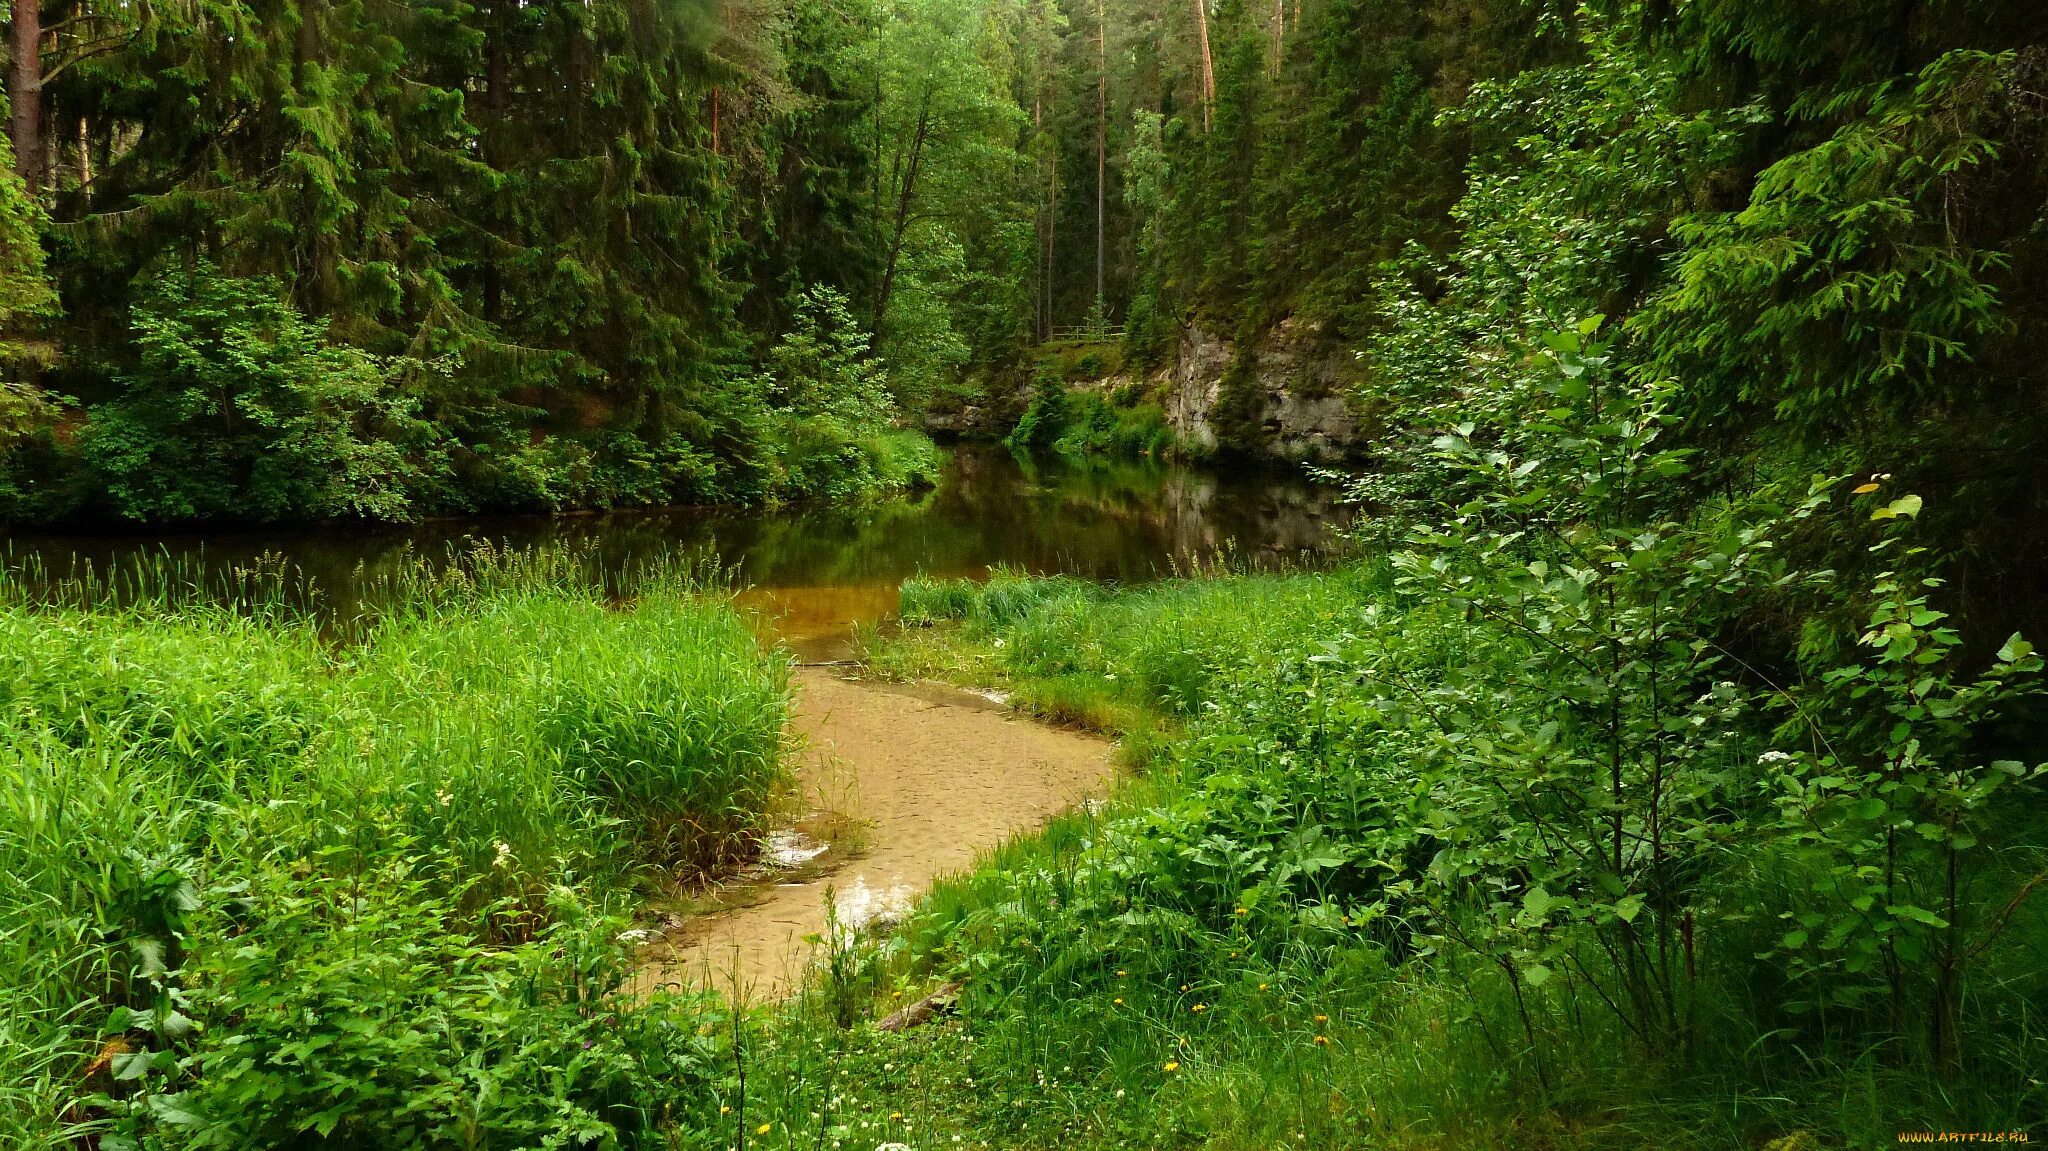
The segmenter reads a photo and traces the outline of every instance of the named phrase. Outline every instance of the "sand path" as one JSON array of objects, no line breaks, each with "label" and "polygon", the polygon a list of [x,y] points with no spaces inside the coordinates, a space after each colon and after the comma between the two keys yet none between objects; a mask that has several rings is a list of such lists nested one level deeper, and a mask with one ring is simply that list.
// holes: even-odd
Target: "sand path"
[{"label": "sand path", "polygon": [[[672,983],[710,985],[756,998],[786,993],[820,949],[810,941],[826,931],[826,890],[831,887],[841,921],[858,926],[898,916],[940,876],[965,869],[982,852],[1107,789],[1113,777],[1107,741],[1018,717],[985,698],[952,688],[847,680],[828,668],[798,668],[792,726],[805,740],[801,779],[819,806],[854,818],[860,847],[844,856],[833,850],[808,869],[768,878],[742,891],[738,907],[685,920],[642,950],[641,989]],[[824,844],[786,838],[779,851],[792,863]],[[832,827],[835,821],[813,819],[807,828]]]}]

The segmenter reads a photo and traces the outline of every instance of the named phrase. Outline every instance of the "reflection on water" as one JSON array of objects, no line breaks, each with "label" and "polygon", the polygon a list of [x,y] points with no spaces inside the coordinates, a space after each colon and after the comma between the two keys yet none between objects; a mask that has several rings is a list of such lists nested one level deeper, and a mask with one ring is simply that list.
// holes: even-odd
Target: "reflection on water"
[{"label": "reflection on water", "polygon": [[779,621],[776,631],[802,650],[804,640],[843,636],[853,621],[881,619],[894,609],[896,584],[918,571],[940,576],[981,576],[993,565],[1122,581],[1146,580],[1223,556],[1258,564],[1311,560],[1330,544],[1334,493],[1293,472],[1214,472],[1147,462],[1025,464],[999,449],[965,445],[955,451],[939,488],[914,498],[846,507],[814,506],[773,511],[678,509],[564,516],[509,516],[439,521],[400,528],[320,527],[186,534],[99,536],[16,535],[9,541],[16,553],[37,552],[63,570],[73,555],[101,564],[147,550],[202,558],[211,567],[244,564],[265,553],[282,555],[324,589],[330,602],[347,601],[355,581],[475,538],[516,546],[565,540],[591,546],[606,565],[663,552],[709,550],[753,587],[746,597]]}]

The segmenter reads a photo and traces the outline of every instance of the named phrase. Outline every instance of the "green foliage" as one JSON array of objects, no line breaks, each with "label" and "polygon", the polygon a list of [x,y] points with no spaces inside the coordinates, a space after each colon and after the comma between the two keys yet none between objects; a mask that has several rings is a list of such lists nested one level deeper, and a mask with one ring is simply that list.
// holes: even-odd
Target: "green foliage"
[{"label": "green foliage", "polygon": [[823,418],[850,428],[864,428],[887,420],[894,409],[882,365],[867,357],[868,339],[852,317],[846,296],[828,287],[813,288],[792,306],[793,323],[768,356],[769,378],[777,409],[797,418]]},{"label": "green foliage", "polygon": [[1016,14],[1009,6],[973,0],[888,0],[875,42],[874,203],[882,266],[872,317],[880,353],[902,369],[896,394],[909,405],[920,401],[944,378],[978,356],[984,362],[1010,351],[1020,333],[1025,267],[1033,257],[1026,233],[1013,223],[1027,212],[1015,181],[1023,165],[1015,142],[1024,114],[1007,91],[1012,75],[1007,39]]},{"label": "green foliage", "polygon": [[110,1115],[102,1147],[279,1145],[313,1139],[342,1146],[451,1147],[485,1139],[527,1145],[594,1143],[657,1147],[672,1138],[673,1106],[708,1078],[718,1041],[675,1023],[700,1005],[661,999],[649,1003],[610,991],[626,972],[624,951],[613,938],[623,926],[563,888],[551,902],[552,923],[532,942],[506,950],[485,950],[451,927],[457,911],[418,874],[417,850],[400,841],[391,857],[342,873],[298,877],[275,865],[238,884],[232,904],[197,917],[190,934],[236,942],[199,950],[174,977],[181,988],[154,1011],[115,1010],[105,1028],[126,1049],[109,1062],[110,1094],[96,1101]]},{"label": "green foliage", "polygon": [[[1710,1122],[1752,1141],[1796,1123],[1848,1139],[1958,1121],[2022,1128],[2036,1111],[2025,1079],[2042,1043],[2032,1029],[1988,1045],[1963,1043],[2040,991],[2038,974],[2011,981],[2042,927],[2027,904],[2048,849],[2038,833],[2042,778],[1998,721],[2039,701],[2038,658],[2016,637],[1986,667],[1969,661],[1910,542],[1924,501],[1828,481],[1764,486],[1674,513],[1693,451],[1676,443],[1672,388],[1639,382],[1593,320],[1553,334],[1522,358],[1521,389],[1466,397],[1458,420],[1428,448],[1450,502],[1419,507],[1392,556],[1341,576],[1221,577],[1125,591],[906,586],[905,617],[961,618],[957,658],[1042,711],[1140,730],[1148,715],[1179,722],[1148,789],[1064,848],[1049,844],[941,899],[911,932],[935,970],[972,978],[984,1048],[1036,1064],[1056,1061],[1170,1099],[1163,1063],[1308,1103],[1334,1083],[1359,1083],[1394,1114],[1360,1119],[1441,1131],[1584,1120],[1613,1104],[1601,1076],[1634,1066],[1628,1105],[1685,1131]],[[1739,1119],[1722,1105],[1767,1077],[1790,1100],[1835,1100],[1874,1048],[1897,1052],[1868,1109],[1819,1121],[1809,1107]],[[1873,543],[1897,571],[1860,583],[1800,562],[1819,530]],[[1517,1088],[1477,1087],[1446,1113],[1413,1104],[1475,1055]],[[1304,999],[1362,1029],[1350,1040],[1299,1023]],[[1436,1001],[1437,1031],[1416,1039],[1401,1005]],[[1362,1137],[1345,1117],[1302,1118],[1334,1143]],[[1418,1061],[1388,1068],[1370,1051],[1417,1044]],[[1057,1018],[1078,1029],[1048,1049],[1030,1038]],[[1263,1130],[1258,1115],[1211,1110],[1234,1130]],[[1759,612],[1811,621],[1803,628],[1757,629]],[[1845,615],[1865,622],[1836,642]]]},{"label": "green foliage", "polygon": [[1110,369],[1099,361],[1093,348],[1076,356],[1070,348],[1039,361],[1026,408],[1004,442],[1016,452],[1052,452],[1069,457],[1100,456],[1126,457],[1167,455],[1180,445],[1161,405],[1146,396],[1143,384],[1129,383],[1107,394],[1091,388],[1070,389],[1065,380],[1076,373],[1089,380],[1100,379]]},{"label": "green foliage", "polygon": [[146,286],[131,319],[139,362],[116,377],[117,397],[95,407],[81,446],[117,514],[140,521],[182,520],[240,514],[263,520],[342,517],[399,520],[412,518],[414,502],[442,464],[432,427],[419,418],[417,393],[404,382],[427,369],[416,361],[380,357],[326,342],[323,332],[284,300],[276,280],[224,277],[202,263],[187,274],[168,271]]},{"label": "green foliage", "polygon": [[769,445],[777,475],[773,493],[780,497],[843,499],[869,492],[932,486],[942,463],[938,449],[919,432],[892,427],[898,411],[882,364],[867,356],[868,337],[850,313],[845,296],[820,286],[792,305],[793,324],[769,355],[769,372],[757,385],[771,399],[773,418]]},{"label": "green foliage", "polygon": [[1024,413],[1004,441],[1011,449],[1026,452],[1049,448],[1067,428],[1069,421],[1069,394],[1064,380],[1047,364],[1042,363],[1032,379],[1030,399]]},{"label": "green foliage", "polygon": [[1158,403],[1140,398],[1133,390],[1122,390],[1107,397],[1095,391],[1083,391],[1068,398],[1065,428],[1052,445],[1053,450],[1066,456],[1107,455],[1124,457],[1168,455],[1178,447],[1178,437],[1168,423],[1165,411]]},{"label": "green foliage", "polygon": [[713,1043],[676,1019],[690,1005],[631,1001],[613,992],[626,963],[616,896],[643,875],[691,874],[746,854],[781,780],[787,673],[692,567],[658,562],[606,588],[590,579],[585,555],[480,553],[404,572],[370,590],[362,620],[304,617],[275,573],[248,573],[228,587],[202,585],[173,567],[58,580],[30,568],[9,573],[0,615],[0,666],[7,669],[0,811],[0,965],[11,973],[0,1017],[8,1091],[0,1126],[11,1145],[54,1146],[65,1129],[173,1146],[247,1145],[308,1138],[449,1147],[462,1131],[495,1130],[514,1140],[615,1138],[628,1147],[665,1142]]},{"label": "green foliage", "polygon": [[[1981,756],[1978,728],[2032,693],[2043,663],[2028,642],[2015,634],[1998,650],[1990,667],[1970,675],[1960,664],[1961,637],[1928,599],[1943,581],[1886,571],[1876,579],[1867,627],[1856,642],[1873,653],[1866,661],[1829,668],[1800,711],[1853,717],[1843,730],[1826,734],[1810,750],[1771,756],[1788,852],[1810,889],[1810,904],[1780,915],[1789,929],[1777,944],[1793,967],[1801,1010],[1854,1009],[1882,999],[1898,1019],[1919,1007],[1931,1056],[1942,1064],[1960,1063],[1959,999],[1974,960],[1997,943],[2016,907],[2010,902],[1988,917],[1970,907],[1971,892],[2004,884],[2009,865],[1996,858],[2011,822],[1994,798],[2013,786],[2038,785],[2048,766]],[[1917,517],[1922,500],[1911,495],[1880,504],[1872,518],[1895,520]],[[1787,735],[1796,735],[1804,720],[1792,719]],[[1875,551],[1899,542],[1890,535]]]},{"label": "green foliage", "polygon": [[[961,58],[979,24],[973,9],[958,9],[951,34],[925,43],[926,14],[851,0],[779,0],[766,6],[668,5],[645,10],[611,2],[585,7],[488,5],[416,10],[290,2],[274,13],[231,1],[201,10],[106,10],[51,28],[41,63],[62,80],[41,93],[50,176],[30,192],[10,175],[0,194],[9,279],[0,288],[8,378],[0,409],[0,516],[31,521],[104,514],[149,520],[318,518],[415,519],[433,513],[777,499],[777,421],[755,382],[808,313],[784,301],[837,292],[837,305],[879,319],[883,221],[875,128],[900,122],[902,84],[877,82]],[[951,319],[961,249],[922,201],[892,307],[899,390],[915,399],[965,355]],[[1004,121],[972,66],[949,85],[948,117],[977,102],[993,118],[948,123],[923,167],[923,186],[961,198],[961,151]],[[805,463],[805,489],[849,495],[917,470],[863,428],[858,461]],[[51,388],[82,397],[89,431],[49,398]],[[43,274],[45,254],[66,308],[57,321]],[[882,377],[877,355],[858,352],[859,369]],[[934,50],[892,57],[883,41]],[[795,438],[837,442],[840,429]]]},{"label": "green foliage", "polygon": [[[56,315],[57,297],[47,277],[46,258],[38,233],[47,221],[41,207],[28,192],[17,171],[11,142],[0,141],[0,390],[0,446],[6,443],[22,424],[23,385],[16,380],[19,359],[27,358],[28,350],[21,343],[24,326]],[[6,101],[0,98],[0,111],[6,111]]]},{"label": "green foliage", "polygon": [[1971,376],[1972,351],[2006,329],[1995,277],[2010,266],[2008,253],[1959,243],[1951,208],[1962,189],[1984,180],[2000,149],[1985,133],[2004,107],[2018,75],[2017,56],[1959,49],[1929,63],[1915,75],[1803,98],[1803,116],[1842,125],[1826,140],[1778,160],[1759,174],[1744,208],[1682,217],[1673,230],[1686,247],[1669,284],[1636,321],[1658,355],[1658,367],[1693,381],[1700,412],[1727,415],[1732,407],[1761,408],[1804,436],[1838,435],[1846,414],[1881,422],[1904,418]]}]

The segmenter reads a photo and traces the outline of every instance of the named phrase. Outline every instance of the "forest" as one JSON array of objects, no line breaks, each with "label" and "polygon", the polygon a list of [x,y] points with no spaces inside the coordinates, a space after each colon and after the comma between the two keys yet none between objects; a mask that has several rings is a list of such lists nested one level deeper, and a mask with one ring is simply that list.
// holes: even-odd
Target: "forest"
[{"label": "forest", "polygon": [[[2048,112],[2048,16],[2031,0],[17,0],[7,7],[0,259],[0,1143],[28,1148],[978,1148],[1849,1149],[2048,1137],[2048,452]],[[776,927],[806,965],[745,984],[778,888],[816,917]],[[953,824],[959,855],[890,876],[910,830]],[[1060,783],[1001,731],[1054,741],[1100,777]]]}]

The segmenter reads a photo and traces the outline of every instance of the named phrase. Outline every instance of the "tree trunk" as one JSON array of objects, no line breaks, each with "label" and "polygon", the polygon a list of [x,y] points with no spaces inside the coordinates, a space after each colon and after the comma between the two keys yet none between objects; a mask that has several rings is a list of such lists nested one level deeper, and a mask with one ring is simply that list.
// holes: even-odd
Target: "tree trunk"
[{"label": "tree trunk", "polygon": [[15,154],[16,169],[32,197],[38,191],[43,175],[41,126],[43,122],[40,12],[37,0],[11,0],[11,70],[8,87],[11,102],[10,137]]},{"label": "tree trunk", "polygon": [[[1042,268],[1041,266],[1040,283],[1034,287],[1034,335],[1041,342],[1046,339],[1049,323],[1045,306],[1046,294]],[[1032,116],[1034,144],[1043,138],[1043,90],[1034,92]],[[1046,227],[1050,224],[1050,203],[1048,201],[1044,214]],[[1039,235],[1040,220],[1034,217],[1034,236]],[[1034,260],[1038,258],[1035,251]]]},{"label": "tree trunk", "polygon": [[1211,109],[1215,95],[1215,81],[1206,12],[1206,0],[1194,0],[1201,64],[1203,122],[1206,131],[1211,125]]},{"label": "tree trunk", "polygon": [[1046,255],[1044,279],[1046,328],[1049,338],[1055,322],[1055,297],[1054,278],[1056,266],[1056,230],[1059,192],[1058,169],[1059,150],[1055,139],[1055,145],[1051,152],[1051,162]]},{"label": "tree trunk", "polygon": [[[504,15],[502,3],[492,4],[484,48],[485,100],[488,117],[482,137],[483,158],[486,166],[502,172],[504,156],[503,136],[507,116],[509,78],[504,43]],[[487,254],[483,267],[483,318],[490,323],[498,323],[502,317],[502,276],[494,255]],[[494,190],[486,216],[495,224],[499,216]],[[493,232],[488,241],[495,241],[500,238]]]},{"label": "tree trunk", "polygon": [[877,296],[872,327],[874,346],[880,349],[884,318],[905,237],[923,150],[929,132],[932,92],[928,87],[924,93],[898,195],[891,239]]},{"label": "tree trunk", "polygon": [[1098,315],[1106,315],[1105,297],[1106,225],[1105,203],[1107,99],[1108,79],[1106,67],[1106,29],[1103,0],[1096,0],[1098,64],[1098,110],[1097,141],[1098,163],[1096,196],[1097,220],[1097,237],[1095,299],[1095,310]]},{"label": "tree trunk", "polygon": [[1274,4],[1271,31],[1271,57],[1269,66],[1270,75],[1277,80],[1281,74],[1284,55],[1284,35],[1286,20],[1285,0],[1274,0]]}]

